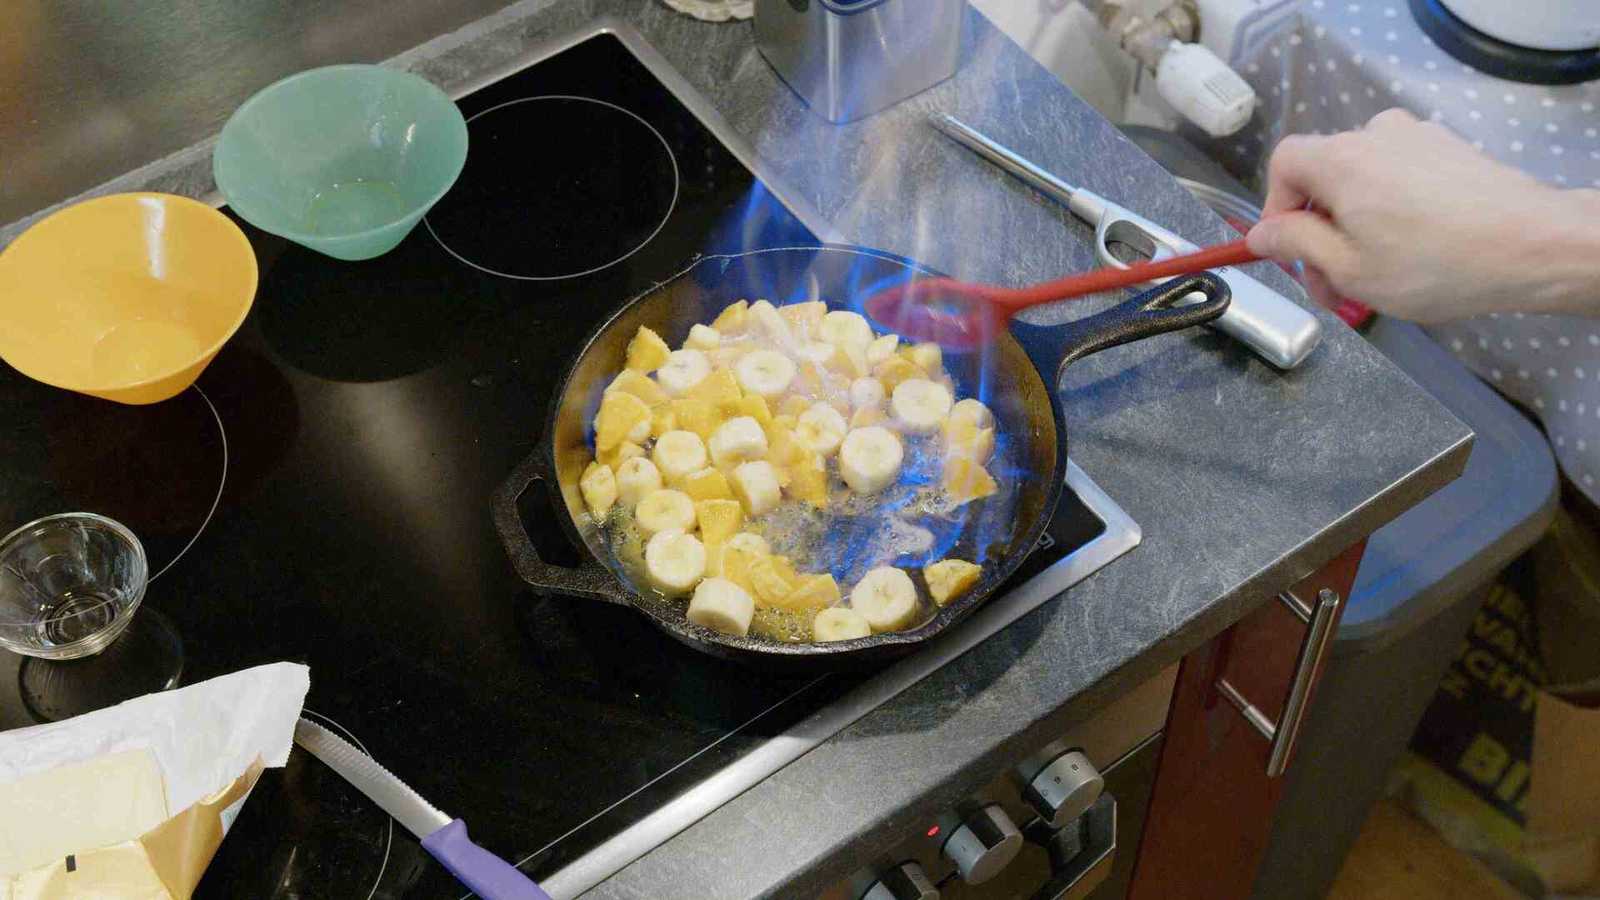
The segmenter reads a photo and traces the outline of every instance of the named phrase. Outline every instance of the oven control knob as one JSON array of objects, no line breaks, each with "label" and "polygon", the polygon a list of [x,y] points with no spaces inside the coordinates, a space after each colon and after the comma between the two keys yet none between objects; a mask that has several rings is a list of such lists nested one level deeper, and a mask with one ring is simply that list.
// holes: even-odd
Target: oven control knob
[{"label": "oven control knob", "polygon": [[1023,835],[999,805],[988,805],[955,829],[942,848],[942,853],[955,864],[965,882],[975,886],[993,878],[1015,858],[1023,845]]},{"label": "oven control knob", "polygon": [[886,874],[862,895],[861,900],[939,900],[940,892],[927,877],[923,867],[915,862],[907,861]]},{"label": "oven control knob", "polygon": [[1074,749],[1055,757],[1030,779],[1023,793],[1024,799],[1052,829],[1060,829],[1076,819],[1091,807],[1103,792],[1105,780],[1083,752]]}]

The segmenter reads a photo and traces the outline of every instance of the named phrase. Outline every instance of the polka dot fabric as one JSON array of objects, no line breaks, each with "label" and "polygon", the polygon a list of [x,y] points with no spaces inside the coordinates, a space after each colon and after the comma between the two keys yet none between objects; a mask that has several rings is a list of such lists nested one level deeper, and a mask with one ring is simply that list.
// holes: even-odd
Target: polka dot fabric
[{"label": "polka dot fabric", "polygon": [[[1600,188],[1600,83],[1552,87],[1509,82],[1475,71],[1441,51],[1416,25],[1405,0],[1346,2],[1342,0],[1285,0],[1244,21],[1235,40],[1234,68],[1252,84],[1262,101],[1244,132],[1211,145],[1211,152],[1244,176],[1262,181],[1272,145],[1289,133],[1331,133],[1358,128],[1378,112],[1397,105],[1451,129],[1484,152],[1558,187]],[[1541,418],[1563,471],[1593,500],[1600,504],[1600,320],[1506,313],[1428,330],[1481,378]]]}]

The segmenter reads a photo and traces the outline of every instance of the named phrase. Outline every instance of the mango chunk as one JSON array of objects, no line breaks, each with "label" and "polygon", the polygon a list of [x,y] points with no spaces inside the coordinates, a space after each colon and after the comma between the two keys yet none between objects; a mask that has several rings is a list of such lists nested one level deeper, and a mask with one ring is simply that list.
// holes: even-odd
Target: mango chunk
[{"label": "mango chunk", "polygon": [[739,501],[728,499],[712,499],[695,502],[695,510],[702,541],[706,544],[721,544],[741,529],[743,522],[743,509]]},{"label": "mango chunk", "polygon": [[671,352],[666,342],[650,328],[641,326],[633,339],[629,343],[626,353],[626,368],[644,373],[653,372],[667,362]]},{"label": "mango chunk", "polygon": [[717,469],[708,467],[685,477],[678,488],[696,502],[712,500],[733,500],[733,493],[724,473]]},{"label": "mango chunk", "polygon": [[983,466],[970,458],[956,457],[946,461],[942,480],[943,486],[954,505],[959,506],[992,495],[998,491],[998,485]]},{"label": "mango chunk", "polygon": [[963,560],[945,559],[924,567],[923,572],[931,596],[937,605],[943,607],[968,592],[980,579],[982,570],[980,566]]},{"label": "mango chunk", "polygon": [[638,442],[648,437],[653,413],[645,402],[633,394],[621,391],[614,391],[604,395],[596,419],[596,449],[602,452],[613,449],[625,440]]},{"label": "mango chunk", "polygon": [[634,395],[652,408],[667,402],[670,398],[662,387],[646,374],[634,369],[623,369],[606,389],[607,392],[618,390]]}]

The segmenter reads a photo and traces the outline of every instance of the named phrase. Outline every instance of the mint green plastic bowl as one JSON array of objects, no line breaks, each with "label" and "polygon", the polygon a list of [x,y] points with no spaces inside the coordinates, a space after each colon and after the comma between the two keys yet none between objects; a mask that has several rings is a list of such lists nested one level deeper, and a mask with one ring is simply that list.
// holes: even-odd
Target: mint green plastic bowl
[{"label": "mint green plastic bowl", "polygon": [[465,163],[468,141],[466,124],[458,108],[441,90],[419,76],[379,66],[350,64],[307,70],[283,79],[261,90],[237,109],[223,129],[213,153],[214,179],[232,209],[252,225],[335,258],[354,261],[376,257],[394,248],[456,181]]}]

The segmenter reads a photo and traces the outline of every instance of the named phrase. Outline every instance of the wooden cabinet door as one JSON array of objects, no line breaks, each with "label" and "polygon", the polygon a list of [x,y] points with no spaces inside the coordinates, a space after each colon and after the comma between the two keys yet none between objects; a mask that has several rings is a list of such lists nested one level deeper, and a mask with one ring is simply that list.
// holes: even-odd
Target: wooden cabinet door
[{"label": "wooden cabinet door", "polygon": [[[1133,900],[1237,900],[1250,896],[1281,793],[1284,778],[1267,775],[1271,744],[1216,687],[1224,678],[1244,699],[1281,726],[1285,705],[1307,635],[1307,624],[1283,602],[1269,602],[1184,659],[1178,675],[1155,786],[1129,896]],[[1322,590],[1332,590],[1340,599],[1330,626],[1335,630],[1364,548],[1363,540],[1290,589],[1308,605],[1314,605]]]}]

